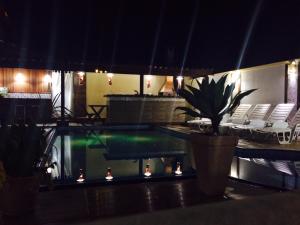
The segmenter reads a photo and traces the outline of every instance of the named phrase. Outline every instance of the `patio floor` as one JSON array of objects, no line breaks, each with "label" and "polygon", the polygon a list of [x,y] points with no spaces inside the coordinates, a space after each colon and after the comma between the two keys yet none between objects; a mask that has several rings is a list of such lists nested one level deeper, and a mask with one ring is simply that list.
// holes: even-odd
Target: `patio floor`
[{"label": "patio floor", "polygon": [[183,208],[194,205],[207,204],[214,202],[236,200],[279,192],[278,190],[270,189],[239,182],[235,180],[230,179],[226,192],[226,197],[213,198],[209,198],[203,195],[197,190],[196,179],[188,179],[184,180],[163,182],[150,182],[135,184],[130,184],[92,187],[84,188],[78,188],[41,192],[39,196],[38,207],[35,214],[13,219],[11,218],[1,218],[0,225],[47,225],[58,225],[97,220],[101,219],[155,211],[174,208]]}]

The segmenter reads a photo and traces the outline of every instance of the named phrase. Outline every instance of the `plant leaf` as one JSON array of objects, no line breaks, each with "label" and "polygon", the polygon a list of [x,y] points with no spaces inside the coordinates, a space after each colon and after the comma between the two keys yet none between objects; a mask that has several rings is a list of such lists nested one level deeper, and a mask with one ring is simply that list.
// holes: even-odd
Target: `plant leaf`
[{"label": "plant leaf", "polygon": [[240,104],[241,99],[245,97],[250,94],[256,90],[258,89],[251,89],[240,93],[236,95],[232,101],[230,108],[229,106],[229,111],[230,111],[234,110],[237,105],[238,107],[239,102]]},{"label": "plant leaf", "polygon": [[190,108],[186,107],[176,107],[175,110],[181,110],[185,112],[182,114],[186,114],[192,117],[201,117],[201,114],[197,112]]}]

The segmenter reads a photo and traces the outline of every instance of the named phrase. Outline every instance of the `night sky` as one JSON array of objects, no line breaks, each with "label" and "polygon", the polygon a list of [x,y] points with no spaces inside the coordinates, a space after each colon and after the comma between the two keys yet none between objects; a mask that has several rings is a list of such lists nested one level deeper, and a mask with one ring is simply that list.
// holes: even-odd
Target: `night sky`
[{"label": "night sky", "polygon": [[123,0],[95,1],[66,1],[60,0],[54,1],[41,0],[37,1],[15,0],[2,1],[2,5],[8,13],[8,20],[4,23],[6,27],[6,38],[7,42],[15,43],[19,49],[25,48],[27,53],[24,57],[39,57],[49,64],[64,60],[85,63],[117,65],[156,65],[197,68],[214,68],[217,72],[235,68],[256,65],[300,57],[300,1],[250,0],[203,1],[189,0],[153,0],[127,1]]}]

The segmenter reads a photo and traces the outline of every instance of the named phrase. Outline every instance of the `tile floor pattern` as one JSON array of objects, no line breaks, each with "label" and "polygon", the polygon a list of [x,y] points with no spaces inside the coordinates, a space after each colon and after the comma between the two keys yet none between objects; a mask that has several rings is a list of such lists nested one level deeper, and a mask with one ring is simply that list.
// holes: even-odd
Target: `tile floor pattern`
[{"label": "tile floor pattern", "polygon": [[207,204],[212,202],[243,199],[254,196],[269,194],[278,191],[238,182],[234,180],[230,180],[226,191],[227,197],[211,198],[206,197],[197,190],[196,179],[188,179],[184,180],[133,184],[116,185],[97,187],[77,188],[61,190],[41,192],[39,195],[39,203],[34,215],[28,215],[18,218],[9,218],[5,217],[0,220],[0,225],[56,225],[69,224],[106,218],[123,216],[132,214],[148,212],[180,207],[185,207],[202,204]]}]

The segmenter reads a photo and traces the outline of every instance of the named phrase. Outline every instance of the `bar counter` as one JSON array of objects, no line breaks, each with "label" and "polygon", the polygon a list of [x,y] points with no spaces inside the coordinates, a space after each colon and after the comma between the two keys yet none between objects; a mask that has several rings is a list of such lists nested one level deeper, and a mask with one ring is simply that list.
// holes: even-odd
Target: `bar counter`
[{"label": "bar counter", "polygon": [[40,123],[49,121],[51,118],[52,108],[51,97],[51,93],[7,93],[6,95],[0,98],[0,120],[3,120],[10,124],[19,120],[33,120]]},{"label": "bar counter", "polygon": [[179,123],[185,121],[185,116],[179,113],[181,112],[174,109],[179,106],[184,106],[187,104],[183,98],[167,96],[139,95],[106,95],[107,99],[108,111],[107,118],[107,122],[112,123],[165,123]]}]

